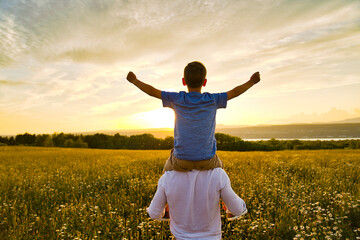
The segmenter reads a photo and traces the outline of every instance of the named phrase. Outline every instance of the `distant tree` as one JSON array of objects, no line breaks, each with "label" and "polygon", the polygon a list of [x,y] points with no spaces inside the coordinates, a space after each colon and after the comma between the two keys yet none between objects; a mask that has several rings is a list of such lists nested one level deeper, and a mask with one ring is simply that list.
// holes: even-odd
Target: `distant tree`
[{"label": "distant tree", "polygon": [[157,139],[151,134],[143,134],[141,135],[134,135],[130,136],[129,141],[128,148],[131,149],[160,149],[160,143],[159,139]]},{"label": "distant tree", "polygon": [[[55,133],[51,136],[47,134],[39,135],[26,133],[24,134],[20,134],[15,137],[0,137],[1,146],[6,144],[10,146],[16,145],[39,146],[49,147],[53,146],[60,147],[90,148],[109,149],[170,149],[173,147],[174,139],[173,137],[167,137],[164,139],[155,138],[152,134],[146,134],[127,136],[123,136],[119,134],[111,135],[102,134],[88,135],[78,135],[59,133]],[[241,138],[221,133],[216,133],[217,147],[218,150],[234,151],[269,151],[289,149],[299,150],[306,149],[360,149],[360,140],[356,140],[322,141],[318,140],[314,141],[290,140],[278,140],[274,138],[266,141],[262,140],[258,141],[245,141]]]},{"label": "distant tree", "polygon": [[274,138],[273,138],[269,140],[268,139],[267,143],[270,149],[268,150],[281,150],[283,149],[282,146],[281,142],[278,140]]},{"label": "distant tree", "polygon": [[10,146],[15,146],[17,144],[14,137],[12,135],[9,139],[8,144]]},{"label": "distant tree", "polygon": [[6,137],[1,137],[0,135],[0,143],[6,144],[4,145],[2,146],[4,146],[8,144],[9,139]]},{"label": "distant tree", "polygon": [[43,145],[41,146],[46,147],[53,147],[54,144],[53,143],[52,139],[50,135],[47,135],[44,140],[43,143]]},{"label": "distant tree", "polygon": [[163,140],[161,141],[160,146],[161,149],[169,149],[173,148],[174,140],[174,138],[169,136],[170,137],[167,137]]},{"label": "distant tree", "polygon": [[358,141],[351,141],[349,144],[349,148],[352,149],[359,149],[360,147],[360,140],[356,140]]},{"label": "distant tree", "polygon": [[78,148],[87,148],[88,146],[88,144],[87,143],[83,141],[83,139],[82,135],[77,137],[75,142],[73,143],[73,147]]},{"label": "distant tree", "polygon": [[302,142],[300,140],[296,139],[294,140],[287,140],[285,144],[285,148],[288,149],[296,149],[297,147],[302,145]]},{"label": "distant tree", "polygon": [[65,145],[65,140],[66,142],[65,135],[65,134],[61,132],[60,134],[56,133],[53,134],[52,139],[54,146],[59,147],[64,147]]},{"label": "distant tree", "polygon": [[217,148],[220,150],[230,150],[231,146],[233,146],[234,141],[235,143],[235,139],[234,137],[227,134],[220,133],[216,133],[215,136],[217,143]]},{"label": "distant tree", "polygon": [[68,139],[66,139],[64,143],[64,147],[70,147],[68,148],[74,147],[74,141],[70,138]]},{"label": "distant tree", "polygon": [[98,134],[98,133],[94,135],[87,135],[84,137],[84,141],[88,144],[88,147],[92,148],[109,149],[115,148],[114,147],[112,137],[108,135],[104,134]]},{"label": "distant tree", "polygon": [[34,146],[36,142],[36,135],[34,134],[32,135],[28,133],[24,133],[26,134],[22,134],[16,135],[15,140],[17,145],[21,145]]},{"label": "distant tree", "polygon": [[51,147],[53,146],[53,144],[51,136],[48,134],[44,134],[42,135],[37,135],[36,138],[36,144],[35,144],[36,146]]},{"label": "distant tree", "polygon": [[250,145],[245,142],[245,141],[238,137],[236,137],[226,134],[220,133],[216,133],[215,136],[217,143],[217,147],[219,150],[238,151],[245,151],[249,149],[250,147]]},{"label": "distant tree", "polygon": [[128,145],[129,137],[120,135],[119,133],[118,133],[113,136],[113,145],[115,149],[124,149],[128,148]]}]

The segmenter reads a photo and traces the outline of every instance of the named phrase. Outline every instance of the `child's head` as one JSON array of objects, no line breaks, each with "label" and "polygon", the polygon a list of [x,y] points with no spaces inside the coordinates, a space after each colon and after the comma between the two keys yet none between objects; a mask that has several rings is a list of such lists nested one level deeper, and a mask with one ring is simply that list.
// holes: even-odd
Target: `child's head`
[{"label": "child's head", "polygon": [[190,63],[185,67],[184,72],[184,80],[187,86],[191,88],[198,88],[204,85],[205,80],[207,71],[205,67],[202,63],[195,61]]}]

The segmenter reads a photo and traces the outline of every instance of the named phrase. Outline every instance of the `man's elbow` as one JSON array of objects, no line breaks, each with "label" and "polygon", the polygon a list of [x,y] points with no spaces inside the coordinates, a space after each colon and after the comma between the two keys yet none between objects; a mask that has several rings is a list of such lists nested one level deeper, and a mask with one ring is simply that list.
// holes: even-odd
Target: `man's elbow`
[{"label": "man's elbow", "polygon": [[230,209],[230,206],[229,208],[230,212],[234,215],[239,216],[243,215],[247,213],[247,209],[246,204],[241,198],[241,200],[237,205]]},{"label": "man's elbow", "polygon": [[161,211],[153,211],[152,209],[148,208],[147,207],[147,211],[150,217],[150,218],[154,219],[158,219],[162,218],[165,214],[165,209],[164,209]]}]

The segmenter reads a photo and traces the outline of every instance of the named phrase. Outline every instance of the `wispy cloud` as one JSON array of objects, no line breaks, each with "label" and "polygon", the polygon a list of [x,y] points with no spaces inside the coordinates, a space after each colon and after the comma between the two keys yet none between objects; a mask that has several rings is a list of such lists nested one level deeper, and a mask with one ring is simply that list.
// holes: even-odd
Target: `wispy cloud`
[{"label": "wispy cloud", "polygon": [[[131,102],[142,101],[147,98],[124,80],[127,71],[132,70],[142,79],[161,89],[181,90],[180,80],[185,63],[195,60],[203,61],[208,69],[209,83],[205,91],[226,91],[245,80],[255,71],[260,71],[264,80],[259,88],[252,90],[252,95],[261,98],[296,92],[360,84],[360,56],[360,2],[355,0],[307,1],[273,0],[238,1],[234,0],[194,0],[173,1],[161,0],[157,1],[137,0],[133,1],[117,0],[103,1],[89,0],[58,1],[53,0],[0,1],[0,92],[1,100],[0,111],[48,111],[56,106],[57,111],[80,116],[87,114],[112,116],[136,114]],[[157,105],[151,101],[148,107],[137,108],[148,112]]]},{"label": "wispy cloud", "polygon": [[0,80],[0,85],[14,86],[26,84],[25,82],[13,81],[4,80]]},{"label": "wispy cloud", "polygon": [[285,51],[304,48],[301,44],[309,45],[323,44],[333,36],[339,36],[345,29],[352,28],[354,36],[359,34],[358,16],[360,5],[357,1],[322,1],[314,3],[302,3],[291,1],[195,1],[109,1],[105,2],[91,1],[72,1],[65,3],[48,0],[41,3],[17,1],[6,2],[1,14],[3,21],[0,27],[0,34],[4,40],[1,48],[3,63],[6,63],[6,59],[19,60],[22,55],[29,54],[41,61],[61,61],[68,59],[77,62],[109,63],[132,60],[146,56],[166,54],[169,59],[175,56],[185,59],[200,55],[211,56],[227,55],[236,52],[236,58],[229,61],[251,57],[251,53],[259,55],[281,48]]},{"label": "wispy cloud", "polygon": [[326,122],[333,122],[340,121],[348,119],[360,117],[360,110],[358,109],[354,109],[350,111],[343,110],[341,109],[333,108],[326,112],[314,113],[301,113],[290,116],[288,119],[280,120],[278,120],[278,123],[290,123],[288,122],[295,123],[305,123]]}]

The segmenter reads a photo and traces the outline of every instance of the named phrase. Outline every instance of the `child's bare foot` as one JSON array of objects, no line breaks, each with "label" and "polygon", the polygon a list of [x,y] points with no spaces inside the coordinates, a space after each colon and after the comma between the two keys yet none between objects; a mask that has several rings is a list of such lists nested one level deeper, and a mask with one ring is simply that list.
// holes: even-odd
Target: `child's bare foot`
[{"label": "child's bare foot", "polygon": [[164,218],[170,218],[169,212],[169,208],[167,204],[165,208],[165,213],[163,217]]},{"label": "child's bare foot", "polygon": [[168,204],[166,204],[165,208],[165,212],[164,216],[160,219],[158,220],[165,221],[170,221],[169,208]]},{"label": "child's bare foot", "polygon": [[239,216],[234,215],[230,212],[227,212],[227,219],[228,221],[232,221],[238,218]]},{"label": "child's bare foot", "polygon": [[234,215],[229,211],[227,211],[227,219],[228,221],[232,221],[237,219],[241,216],[247,213],[247,212],[246,208],[244,212],[241,213],[243,214],[237,215],[239,216]]}]

